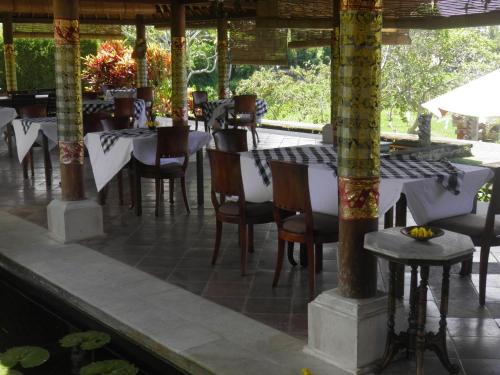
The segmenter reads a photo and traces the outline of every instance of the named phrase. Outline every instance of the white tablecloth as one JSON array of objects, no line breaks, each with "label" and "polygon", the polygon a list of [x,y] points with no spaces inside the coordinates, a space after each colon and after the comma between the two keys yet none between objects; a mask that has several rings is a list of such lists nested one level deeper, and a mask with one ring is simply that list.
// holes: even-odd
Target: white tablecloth
[{"label": "white tablecloth", "polygon": [[0,107],[0,131],[5,126],[11,122],[17,117],[17,113],[15,109],[14,108],[6,107]]},{"label": "white tablecloth", "polygon": [[58,139],[57,122],[56,117],[45,117],[41,118],[19,119],[12,120],[16,140],[16,144],[19,162],[23,162],[22,161],[33,145],[37,140],[41,142],[41,132],[48,138],[48,142],[49,150],[53,149],[58,144]]},{"label": "white tablecloth", "polygon": [[[87,134],[84,139],[89,155],[96,185],[98,192],[131,160],[132,152],[136,158],[142,162],[148,164],[154,164],[156,152],[156,134],[154,133],[148,136],[131,138],[120,137],[108,151],[104,153],[100,137],[101,132]],[[209,143],[211,138],[209,133],[193,131],[189,133],[189,154],[194,154]],[[163,159],[161,164],[166,164],[174,162],[182,162],[182,160],[176,159]]]},{"label": "white tablecloth", "polygon": [[[411,179],[382,179],[380,184],[379,215],[381,216],[397,202],[402,192],[406,194],[409,208],[417,224],[424,224],[432,220],[445,217],[463,214],[471,212],[473,199],[478,189],[492,177],[493,173],[489,168],[477,167],[458,164],[454,165],[465,172],[464,180],[460,194],[456,195],[446,189],[433,178]],[[337,177],[332,169],[320,164],[309,165],[309,186],[313,211],[327,214],[338,215],[338,200]],[[252,202],[272,201],[272,183],[266,187],[263,181],[251,152],[243,152],[240,159],[243,184],[246,200]]]}]

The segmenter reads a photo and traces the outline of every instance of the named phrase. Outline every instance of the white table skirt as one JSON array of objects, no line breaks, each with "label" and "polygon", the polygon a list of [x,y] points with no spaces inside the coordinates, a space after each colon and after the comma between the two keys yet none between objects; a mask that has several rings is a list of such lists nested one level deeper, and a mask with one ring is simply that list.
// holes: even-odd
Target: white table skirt
[{"label": "white table skirt", "polygon": [[[148,164],[154,164],[156,152],[156,136],[130,138],[120,137],[108,152],[104,153],[100,139],[100,132],[86,134],[84,139],[89,155],[92,168],[97,189],[99,191],[131,160],[132,152],[139,161]],[[193,131],[189,133],[189,154],[194,154],[209,143],[211,138],[209,133]],[[181,163],[183,160],[175,159],[163,159],[162,164],[174,163],[175,162]]]},{"label": "white table skirt", "polygon": [[[406,195],[409,208],[417,224],[424,224],[432,220],[471,212],[473,198],[479,188],[492,177],[493,173],[489,168],[478,167],[456,164],[455,166],[461,169],[465,172],[461,193],[457,196],[446,190],[432,178],[414,179],[382,179],[380,184],[379,215],[381,216],[395,205],[403,191]],[[311,204],[313,211],[333,215],[338,215],[338,196],[337,177],[331,169],[322,165],[310,165],[309,170],[309,186],[311,198]],[[246,200],[252,202],[272,201],[272,183],[267,187],[263,182],[251,153],[241,153],[240,161],[242,173],[242,177]]]},{"label": "white table skirt", "polygon": [[17,113],[15,109],[14,108],[6,107],[0,107],[0,131],[5,126],[11,122],[17,117]]},{"label": "white table skirt", "polygon": [[16,139],[16,145],[19,162],[23,162],[22,161],[33,145],[37,140],[41,143],[41,132],[48,138],[48,146],[50,150],[57,146],[58,140],[57,122],[55,117],[49,117],[45,118],[39,118],[45,122],[37,122],[38,119],[24,119],[32,122],[27,132],[24,132],[21,119],[16,119],[12,121],[13,126]]}]

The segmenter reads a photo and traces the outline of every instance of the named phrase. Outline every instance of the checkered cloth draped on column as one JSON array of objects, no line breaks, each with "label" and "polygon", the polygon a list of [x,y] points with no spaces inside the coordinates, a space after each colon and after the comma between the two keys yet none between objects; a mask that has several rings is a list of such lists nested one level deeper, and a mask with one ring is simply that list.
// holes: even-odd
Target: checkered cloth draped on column
[{"label": "checkered cloth draped on column", "polygon": [[[381,157],[381,178],[392,179],[403,179],[436,178],[438,182],[446,189],[456,194],[459,194],[463,178],[463,172],[454,167],[451,163],[445,160],[437,161],[429,161],[416,159],[411,157],[398,155],[398,156]],[[252,150],[251,152],[264,184],[268,186],[271,182],[271,171],[267,161],[274,160],[290,161],[308,165],[323,164],[330,168],[336,173],[337,169],[337,155],[332,146],[312,146],[301,146],[259,150]]]}]

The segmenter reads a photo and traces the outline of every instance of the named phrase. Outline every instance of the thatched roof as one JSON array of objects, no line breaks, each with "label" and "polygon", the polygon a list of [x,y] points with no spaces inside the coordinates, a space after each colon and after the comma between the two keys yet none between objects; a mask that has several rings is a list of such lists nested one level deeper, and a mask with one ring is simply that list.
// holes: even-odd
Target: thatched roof
[{"label": "thatched roof", "polygon": [[[384,27],[399,28],[443,28],[500,24],[500,0],[383,0]],[[310,28],[329,28],[332,24],[332,0],[222,0],[222,13],[230,20],[257,20],[257,27]],[[143,15],[147,24],[170,25],[170,0],[80,0],[80,14],[83,23],[112,23],[131,24],[135,22],[136,15]],[[13,12],[14,22],[51,22],[52,14],[52,0],[1,0],[0,5],[0,12]],[[184,0],[188,22],[202,26],[213,26],[221,13],[216,5],[218,1]]]}]

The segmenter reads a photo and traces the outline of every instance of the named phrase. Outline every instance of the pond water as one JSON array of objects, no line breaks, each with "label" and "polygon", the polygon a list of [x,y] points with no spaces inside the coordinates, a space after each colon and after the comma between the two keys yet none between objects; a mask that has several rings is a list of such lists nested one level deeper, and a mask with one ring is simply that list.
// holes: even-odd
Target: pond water
[{"label": "pond water", "polygon": [[[45,304],[50,298],[44,295],[33,296],[31,292],[20,291],[18,282],[13,286],[12,280],[8,282],[0,279],[0,296],[1,300],[0,317],[0,352],[15,346],[41,346],[50,352],[50,357],[48,361],[39,367],[31,369],[22,369],[16,366],[24,375],[77,375],[80,367],[91,362],[90,353],[86,352],[82,354],[59,346],[58,341],[69,333],[92,329],[106,332],[106,329],[98,329],[90,317],[84,318],[82,312],[68,313],[68,307],[64,307],[62,302],[58,301],[60,309],[54,310],[53,302]],[[124,359],[138,367],[141,375],[181,375],[186,373],[180,371],[139,347],[127,342],[121,337],[117,338],[116,333],[108,332],[112,337],[111,343],[95,352],[95,360]],[[61,311],[67,313],[63,318]]]}]

